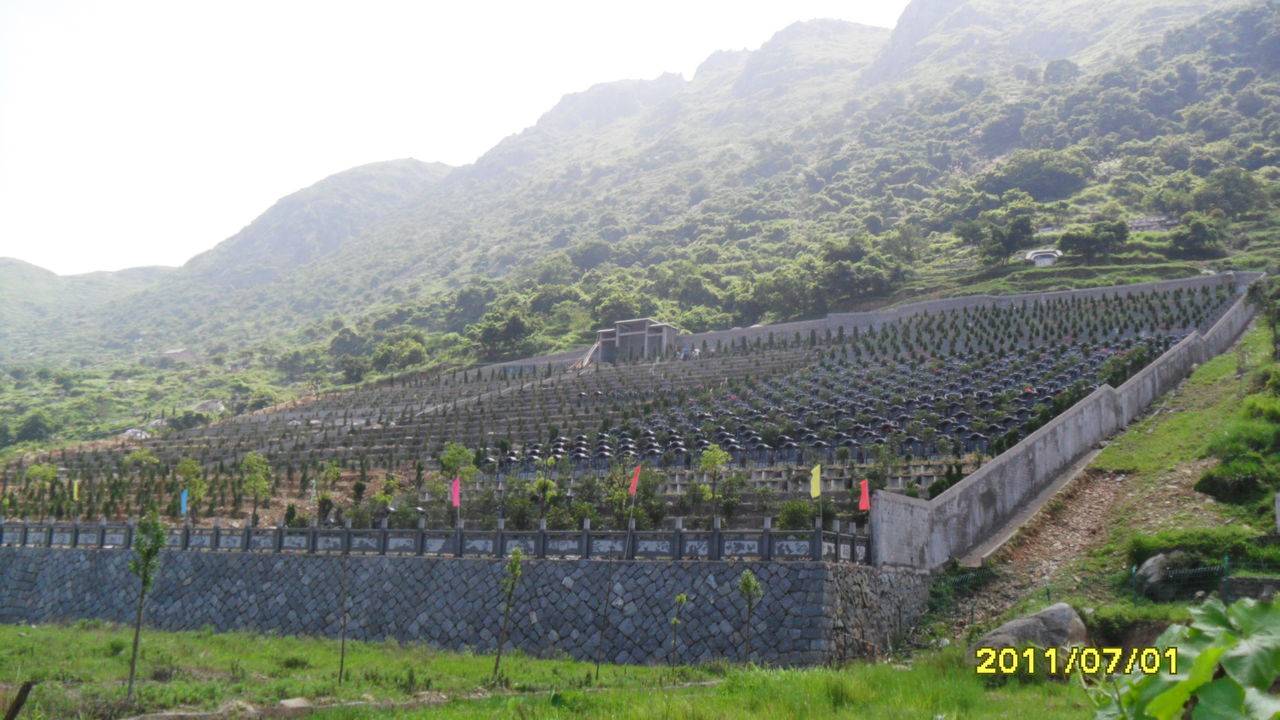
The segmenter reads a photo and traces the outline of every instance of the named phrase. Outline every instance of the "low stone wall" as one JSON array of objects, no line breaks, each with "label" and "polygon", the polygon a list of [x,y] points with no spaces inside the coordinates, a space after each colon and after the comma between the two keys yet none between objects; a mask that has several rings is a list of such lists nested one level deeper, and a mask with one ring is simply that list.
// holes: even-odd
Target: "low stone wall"
[{"label": "low stone wall", "polygon": [[979,546],[1052,482],[1055,477],[1091,447],[1126,426],[1156,398],[1172,389],[1197,365],[1220,354],[1232,344],[1252,318],[1253,310],[1242,295],[1211,328],[1203,333],[1193,332],[1115,390],[1106,384],[936,498],[927,501],[879,490],[872,499],[871,528],[874,565],[935,569]]},{"label": "low stone wall", "polygon": [[[670,659],[671,619],[676,594],[687,593],[677,654],[681,663],[742,658],[745,609],[736,585],[744,568],[755,572],[765,592],[753,614],[755,660],[782,665],[819,664],[887,648],[920,617],[927,602],[929,577],[919,573],[813,562],[698,562],[527,560],[512,615],[510,645],[536,656],[567,654],[579,659],[623,663],[661,663]],[[167,551],[146,608],[146,624],[165,630],[243,630],[338,637],[345,594],[349,599],[348,637],[422,642],[446,649],[488,651],[495,647],[502,609],[499,584],[505,569],[501,560],[194,552]],[[129,551],[0,547],[0,622],[66,622],[86,617],[131,623],[138,582],[128,569]]]},{"label": "low stone wall", "polygon": [[1263,600],[1280,597],[1280,577],[1229,577],[1225,584],[1226,593],[1232,600],[1247,597]]}]

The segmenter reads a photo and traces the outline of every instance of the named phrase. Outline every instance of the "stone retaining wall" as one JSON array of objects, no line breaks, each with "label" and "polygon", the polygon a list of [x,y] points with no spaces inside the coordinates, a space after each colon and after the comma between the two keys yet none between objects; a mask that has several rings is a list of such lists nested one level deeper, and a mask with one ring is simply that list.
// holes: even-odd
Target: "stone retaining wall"
[{"label": "stone retaining wall", "polygon": [[[744,606],[737,590],[738,577],[748,567],[756,574],[765,592],[753,614],[755,660],[784,665],[818,664],[888,648],[924,612],[930,579],[924,574],[813,562],[698,562],[527,560],[513,612],[510,645],[536,656],[569,655],[579,659],[623,663],[661,663],[670,658],[670,620],[678,592],[690,596],[679,630],[679,661],[741,660]],[[349,638],[372,640],[391,638],[455,650],[489,651],[495,647],[502,608],[499,585],[505,566],[501,560],[192,552],[166,551],[146,611],[147,625],[166,630],[243,630],[338,637],[345,589],[350,598]],[[138,582],[128,571],[129,551],[0,547],[0,622],[66,622],[86,617],[131,623]]]}]

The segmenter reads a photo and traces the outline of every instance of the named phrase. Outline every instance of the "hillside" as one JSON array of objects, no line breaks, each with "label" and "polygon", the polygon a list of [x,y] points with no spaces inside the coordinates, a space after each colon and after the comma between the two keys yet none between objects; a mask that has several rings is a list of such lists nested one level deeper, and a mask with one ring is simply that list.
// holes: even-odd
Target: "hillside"
[{"label": "hillside", "polygon": [[[464,365],[583,345],[596,327],[622,317],[654,314],[693,331],[815,316],[925,296],[1044,289],[1185,276],[1216,269],[1265,267],[1276,260],[1272,214],[1277,190],[1280,12],[1273,2],[1233,6],[1199,18],[1204,4],[1081,0],[1067,7],[970,0],[912,3],[893,32],[836,21],[811,21],[786,28],[755,52],[714,53],[689,80],[674,76],[605,84],[566,97],[534,126],[501,142],[475,164],[448,171],[404,163],[371,166],[379,179],[348,193],[324,183],[285,200],[240,234],[146,289],[82,312],[0,329],[0,345],[53,364],[73,358],[128,365],[167,348],[187,346],[217,360],[198,381],[211,392],[246,367],[235,394],[339,382],[426,365]],[[1059,242],[1068,255],[1056,268],[1025,269],[1015,261],[1026,248]],[[1144,216],[1163,218],[1161,231],[1115,235],[1101,225]],[[1066,44],[1052,48],[1037,34],[1047,27]],[[29,398],[6,406],[16,415],[31,407]]]},{"label": "hillside", "polygon": [[1041,68],[1050,61],[1067,58],[1087,69],[1097,69],[1130,55],[1132,51],[1214,9],[1229,5],[1193,0],[1178,2],[1071,0],[1049,4],[1019,2],[1012,0],[932,0],[912,3],[904,10],[891,40],[862,81],[869,85],[904,79],[941,79],[961,72],[982,75],[998,74],[1020,65],[1024,71]]},{"label": "hillside", "polygon": [[[83,309],[101,306],[114,298],[126,296],[153,285],[172,274],[175,270],[165,267],[148,267],[132,268],[116,272],[97,272],[68,276],[60,276],[36,266],[11,258],[0,258],[0,337],[3,337],[4,329],[30,323],[38,326],[58,322],[57,317],[68,309]],[[0,358],[6,354],[0,351]]]},{"label": "hillside", "polygon": [[[370,164],[339,173],[284,198],[234,236],[175,270],[141,268],[112,273],[95,273],[64,278],[18,261],[0,258],[0,318],[13,320],[0,325],[1,361],[20,346],[32,354],[47,357],[50,352],[131,350],[137,342],[145,352],[162,349],[171,343],[188,344],[200,339],[187,331],[199,320],[226,326],[229,315],[238,314],[237,323],[255,325],[254,307],[243,307],[244,293],[323,257],[420,196],[450,172],[449,166],[407,159]],[[152,325],[170,332],[153,333]]]}]

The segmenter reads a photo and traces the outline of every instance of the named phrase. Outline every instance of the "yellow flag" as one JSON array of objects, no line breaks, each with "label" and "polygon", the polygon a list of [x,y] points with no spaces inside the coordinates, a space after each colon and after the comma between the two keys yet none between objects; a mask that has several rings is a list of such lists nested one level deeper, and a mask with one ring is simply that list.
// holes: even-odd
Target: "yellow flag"
[{"label": "yellow flag", "polygon": [[79,480],[75,480],[73,483],[73,501],[79,502]]},{"label": "yellow flag", "polygon": [[811,475],[811,484],[810,493],[812,498],[818,498],[821,493],[821,465],[815,465],[812,470]]}]

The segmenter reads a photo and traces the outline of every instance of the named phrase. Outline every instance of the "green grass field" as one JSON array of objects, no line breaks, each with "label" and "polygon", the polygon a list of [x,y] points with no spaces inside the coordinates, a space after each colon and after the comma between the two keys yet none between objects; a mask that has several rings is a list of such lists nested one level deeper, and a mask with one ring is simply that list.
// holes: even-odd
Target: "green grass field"
[{"label": "green grass field", "polygon": [[[1043,682],[988,687],[967,665],[959,648],[924,653],[898,663],[855,663],[842,668],[784,669],[741,667],[718,662],[697,667],[602,666],[598,683],[591,664],[566,660],[533,659],[516,654],[503,658],[504,683],[488,683],[494,657],[395,644],[348,642],[346,682],[337,686],[339,643],[335,640],[230,633],[146,631],[139,663],[138,711],[234,709],[237,705],[272,706],[284,698],[305,697],[315,706],[349,703],[395,703],[401,707],[352,706],[321,711],[314,716],[331,720],[363,718],[804,718],[1087,718],[1092,713],[1085,692],[1075,685]],[[126,716],[120,708],[128,672],[130,628],[105,623],[83,622],[68,626],[0,626],[0,704],[25,680],[39,681],[21,717],[27,720],[71,720]]]}]

